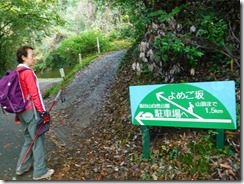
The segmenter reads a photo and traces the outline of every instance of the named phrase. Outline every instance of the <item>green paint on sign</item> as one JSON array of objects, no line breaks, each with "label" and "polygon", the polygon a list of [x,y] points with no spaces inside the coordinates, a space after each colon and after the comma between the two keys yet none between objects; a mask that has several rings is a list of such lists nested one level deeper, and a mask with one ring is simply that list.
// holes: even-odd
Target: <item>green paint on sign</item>
[{"label": "green paint on sign", "polygon": [[161,126],[180,127],[203,128],[226,129],[236,129],[234,122],[230,114],[222,103],[214,96],[208,92],[199,87],[187,84],[173,84],[171,85],[165,85],[158,88],[154,90],[145,96],[136,109],[135,116],[132,123],[136,125]]}]

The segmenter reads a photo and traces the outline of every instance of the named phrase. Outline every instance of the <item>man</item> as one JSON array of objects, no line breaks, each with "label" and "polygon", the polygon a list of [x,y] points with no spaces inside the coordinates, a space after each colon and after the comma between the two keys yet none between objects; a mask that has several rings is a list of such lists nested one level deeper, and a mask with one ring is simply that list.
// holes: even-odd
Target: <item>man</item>
[{"label": "man", "polygon": [[[36,132],[37,124],[45,119],[45,121],[49,123],[50,119],[50,115],[46,110],[43,101],[42,96],[40,92],[38,80],[34,72],[31,68],[35,63],[35,58],[33,48],[29,46],[21,46],[17,51],[17,60],[19,64],[17,67],[17,71],[24,67],[28,69],[19,72],[19,76],[22,92],[24,99],[29,101],[27,108],[23,112],[17,113],[15,121],[17,123],[21,123],[23,130],[25,142],[22,148],[18,161],[16,172],[17,175],[21,175],[31,169],[33,160],[34,158],[33,169],[33,179],[38,180],[46,178],[50,178],[54,171],[53,169],[48,169],[46,164],[45,155],[45,133],[41,134],[35,141],[33,145],[32,150],[28,152],[28,148],[32,141],[35,136]],[[23,163],[21,162],[25,156],[25,162]],[[28,153],[28,155],[24,154]]]}]

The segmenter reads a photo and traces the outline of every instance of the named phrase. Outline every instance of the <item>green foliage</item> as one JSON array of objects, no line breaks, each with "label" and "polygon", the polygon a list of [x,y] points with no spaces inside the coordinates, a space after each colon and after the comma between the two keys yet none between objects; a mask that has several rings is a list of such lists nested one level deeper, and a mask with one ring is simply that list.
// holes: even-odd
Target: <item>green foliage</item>
[{"label": "green foliage", "polygon": [[[63,81],[56,85],[51,87],[52,88],[47,89],[44,94],[44,98],[55,95],[59,90],[67,85],[72,81],[74,76],[78,71],[83,69],[84,68],[89,65],[90,61],[91,62],[100,55],[96,54],[93,53],[88,56],[83,58],[82,60],[82,64],[79,63],[79,62],[74,66],[66,70],[66,71],[68,70],[70,72],[67,72],[66,76],[65,76]],[[111,47],[104,51],[105,52],[117,50],[126,49],[130,47],[131,43],[132,42],[120,41],[115,41],[111,43]],[[43,78],[48,77],[48,75],[47,73],[45,77],[44,77],[41,75]],[[55,70],[51,70],[52,73],[56,71]]]},{"label": "green foliage", "polygon": [[132,24],[126,23],[128,24],[123,24],[117,27],[115,31],[116,31],[117,39],[129,39],[133,38],[134,34],[133,36],[134,28],[134,26]]},{"label": "green foliage", "polygon": [[222,20],[214,21],[215,17],[211,16],[204,16],[200,24],[201,27],[196,34],[204,38],[210,43],[212,43],[219,47],[223,47],[224,45],[225,40],[227,32],[227,25],[224,20]]},{"label": "green foliage", "polygon": [[[238,19],[237,17],[239,13],[236,9],[238,6],[238,1],[226,1],[220,2],[208,1],[204,1],[204,3],[196,2],[190,9],[186,9],[185,13],[181,15],[181,20],[185,23],[189,24],[189,26],[194,25],[198,31],[186,34],[190,38],[194,44],[199,46],[205,52],[211,52],[211,57],[208,58],[209,61],[221,61],[225,60],[226,63],[232,59],[236,60],[236,61],[240,59],[238,55],[239,51],[239,30]],[[200,7],[209,7],[207,8],[198,8]],[[235,29],[232,28],[235,27]]]},{"label": "green foliage", "polygon": [[142,37],[145,31],[146,26],[148,21],[148,18],[144,17],[141,18],[137,20],[139,21],[135,22],[134,27],[134,29],[132,33],[133,33],[133,36],[136,40]]},{"label": "green foliage", "polygon": [[[208,56],[208,62],[224,61],[227,63],[233,60],[238,64],[240,63],[240,24],[240,11],[239,13],[240,5],[239,1],[212,1],[208,0],[198,1],[186,1],[182,0],[176,1],[134,1],[108,0],[110,1],[98,0],[99,3],[111,4],[111,6],[118,7],[122,10],[126,10],[130,21],[133,24],[134,28],[133,34],[135,39],[140,38],[145,32],[146,26],[152,22],[157,23],[165,23],[167,26],[167,21],[174,18],[176,21],[176,25],[170,25],[176,29],[174,30],[170,30],[176,37],[175,39],[167,35],[167,31],[165,41],[170,43],[174,43],[172,47],[164,43],[157,43],[158,48],[162,45],[166,51],[166,55],[163,49],[157,53],[157,57],[162,59],[164,61],[169,61],[176,60],[184,62],[186,59],[192,66],[196,66],[198,63],[206,61],[205,60]],[[197,31],[190,31],[190,27],[194,27]],[[181,30],[177,30],[179,25],[181,25]]]},{"label": "green foliage", "polygon": [[234,150],[231,146],[227,144],[223,149],[217,149],[215,144],[216,134],[217,134],[215,130],[210,130],[200,133],[200,129],[197,134],[193,137],[191,133],[188,137],[186,131],[184,131],[184,134],[168,135],[170,137],[175,137],[175,140],[171,138],[169,143],[166,134],[164,135],[164,139],[156,139],[158,140],[151,143],[151,154],[150,159],[143,159],[142,154],[139,154],[139,152],[134,152],[128,156],[128,164],[133,165],[137,165],[141,172],[139,179],[152,180],[180,180],[184,179],[203,180],[208,180],[213,173],[220,169],[219,164],[223,162],[224,159],[229,159],[229,157],[235,157]]},{"label": "green foliage", "polygon": [[0,69],[0,73],[9,68],[15,68],[17,63],[15,60],[15,54],[17,47],[23,44],[27,44],[32,46],[40,41],[44,36],[49,34],[53,27],[51,27],[63,23],[59,16],[55,11],[55,5],[50,1],[41,2],[39,1],[27,0],[23,1],[17,0],[12,0],[10,1],[1,1],[0,10],[0,63],[1,67]]},{"label": "green foliage", "polygon": [[65,87],[67,85],[72,81],[75,74],[80,70],[88,66],[90,62],[95,59],[98,55],[94,55],[87,57],[83,60],[82,65],[81,64],[77,64],[72,70],[71,72],[70,72],[65,76],[63,81],[56,85],[46,90],[43,96],[44,98],[48,98],[47,97],[55,95],[60,89]]},{"label": "green foliage", "polygon": [[[141,36],[143,32],[145,27],[144,16],[147,11],[146,9],[145,11],[145,5],[143,1],[131,0],[132,1],[108,0],[110,1],[104,0],[94,0],[94,2],[96,2],[98,9],[99,10],[103,12],[100,16],[104,15],[108,7],[110,8],[113,13],[113,22],[114,26],[110,26],[109,32],[112,30],[116,30],[118,36],[126,36],[122,38],[125,38],[136,39]],[[106,20],[106,24],[109,24],[111,19],[107,17],[108,23]],[[115,29],[110,29],[113,27]],[[101,22],[103,21],[98,21]]]},{"label": "green foliage", "polygon": [[[177,16],[178,17],[182,17],[180,21],[189,26],[183,26],[185,27],[190,27],[194,25],[197,31],[184,30],[179,34],[171,32],[166,32],[164,36],[161,36],[161,38],[157,38],[154,43],[154,47],[156,51],[156,60],[161,60],[165,62],[176,61],[180,61],[187,60],[191,66],[197,66],[203,55],[207,52],[212,52],[212,60],[220,60],[224,60],[228,62],[230,61],[225,58],[226,56],[230,59],[236,57],[232,54],[235,48],[234,44],[227,41],[228,33],[228,27],[225,20],[221,19],[218,19],[215,15],[214,11],[205,10],[200,10],[193,8],[187,4],[183,4],[178,7],[174,8],[171,12],[168,13],[164,10],[157,10],[148,14],[149,21],[155,21],[161,23],[168,23],[164,21],[166,21]],[[195,13],[191,13],[191,21],[188,16],[189,11],[193,12]],[[185,14],[187,16],[182,16]],[[194,21],[193,23],[192,18]]]},{"label": "green foliage", "polygon": [[[182,38],[178,38],[175,34],[171,33],[167,33],[167,34],[160,38],[156,39],[155,40],[153,45],[156,51],[155,58],[157,60],[161,60],[165,62],[169,62],[173,61],[178,60],[178,61],[187,59],[192,66],[196,66],[198,63],[199,58],[204,55],[202,51],[200,50],[198,46],[194,46],[188,45],[182,41],[184,38],[188,37],[186,34],[181,36],[183,37]],[[152,22],[152,18],[157,20],[161,23],[162,23],[172,18],[180,12],[183,8],[187,7],[186,5],[182,5],[182,6],[174,8],[170,13],[165,12],[167,11],[162,10],[158,10],[154,12],[148,13],[148,17]]]},{"label": "green foliage", "polygon": [[132,41],[128,40],[130,41],[126,40],[116,40],[112,42],[111,43],[111,47],[105,51],[114,51],[123,49],[127,49],[130,48],[133,42],[133,39]]},{"label": "green foliage", "polygon": [[169,151],[169,157],[170,159],[177,158],[178,154],[178,148],[177,147],[173,147],[173,149]]},{"label": "green foliage", "polygon": [[190,154],[186,154],[183,158],[183,155],[180,159],[184,162],[184,166],[187,167],[187,166],[189,167],[188,170],[189,170],[188,172],[192,175],[194,175],[196,173],[201,173],[201,175],[209,175],[207,174],[211,171],[209,171],[209,161],[208,157],[204,156],[205,155],[196,157]]},{"label": "green foliage", "polygon": [[198,47],[194,46],[190,46],[186,45],[177,37],[173,34],[169,34],[160,39],[156,39],[154,43],[154,48],[156,49],[156,53],[155,58],[158,59],[163,60],[161,61],[168,62],[178,60],[186,58],[189,62],[190,64],[194,66],[197,65],[198,58],[199,58],[204,55],[203,54]]},{"label": "green foliage", "polygon": [[171,18],[180,12],[183,7],[185,7],[185,5],[181,7],[177,7],[173,9],[170,13],[168,13],[164,10],[159,10],[149,13],[147,16],[151,21],[153,17],[154,18],[158,19],[160,23],[162,23]]},{"label": "green foliage", "polygon": [[87,56],[91,54],[97,53],[97,36],[99,39],[100,51],[102,52],[108,50],[110,46],[110,43],[107,37],[97,32],[85,32],[81,34],[67,39],[63,40],[57,48],[57,49],[53,50],[47,58],[46,64],[52,68],[58,68],[68,66],[74,66],[79,63],[79,54],[81,54],[82,58]]}]

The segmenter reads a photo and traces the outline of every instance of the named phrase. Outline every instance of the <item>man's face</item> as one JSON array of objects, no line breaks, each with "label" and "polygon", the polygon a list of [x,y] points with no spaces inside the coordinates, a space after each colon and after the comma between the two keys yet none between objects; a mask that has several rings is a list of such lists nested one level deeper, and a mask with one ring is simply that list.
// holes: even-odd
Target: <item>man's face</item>
[{"label": "man's face", "polygon": [[34,53],[32,49],[28,49],[27,52],[27,54],[28,52],[27,57],[23,56],[24,64],[25,64],[30,67],[34,65],[35,63],[35,57]]}]

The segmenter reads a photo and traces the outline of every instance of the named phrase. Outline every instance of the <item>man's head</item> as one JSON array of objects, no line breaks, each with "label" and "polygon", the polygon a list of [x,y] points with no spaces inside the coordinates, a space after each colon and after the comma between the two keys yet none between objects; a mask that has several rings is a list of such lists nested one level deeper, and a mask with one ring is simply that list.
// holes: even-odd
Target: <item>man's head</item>
[{"label": "man's head", "polygon": [[18,49],[16,54],[17,58],[17,62],[20,63],[26,64],[28,66],[33,66],[35,63],[35,57],[34,55],[33,48],[29,46],[22,46],[19,48]]}]

